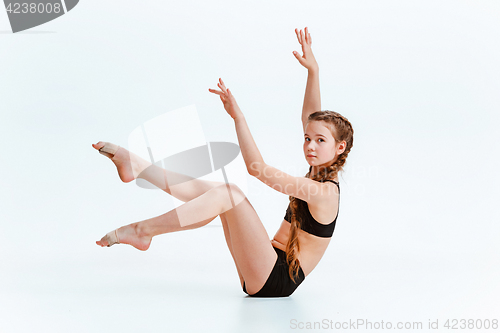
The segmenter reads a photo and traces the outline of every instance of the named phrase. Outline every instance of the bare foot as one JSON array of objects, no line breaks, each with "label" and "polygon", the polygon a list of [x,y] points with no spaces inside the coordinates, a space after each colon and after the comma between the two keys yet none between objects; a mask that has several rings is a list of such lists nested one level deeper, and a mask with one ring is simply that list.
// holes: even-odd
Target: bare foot
[{"label": "bare foot", "polygon": [[[134,154],[130,153],[126,148],[120,147],[114,155],[107,153],[104,154],[109,157],[113,162],[117,168],[120,178],[123,182],[127,183],[133,181],[137,176],[144,168],[144,166],[141,167],[140,159]],[[96,144],[91,144],[97,150],[101,149],[105,144],[105,142],[100,141]]]},{"label": "bare foot", "polygon": [[[122,227],[116,230],[116,234],[118,238],[119,244],[128,244],[142,251],[146,251],[150,246],[152,237],[147,235],[140,230],[139,223],[135,223]],[[106,235],[100,240],[95,242],[102,247],[109,246],[108,241]]]}]

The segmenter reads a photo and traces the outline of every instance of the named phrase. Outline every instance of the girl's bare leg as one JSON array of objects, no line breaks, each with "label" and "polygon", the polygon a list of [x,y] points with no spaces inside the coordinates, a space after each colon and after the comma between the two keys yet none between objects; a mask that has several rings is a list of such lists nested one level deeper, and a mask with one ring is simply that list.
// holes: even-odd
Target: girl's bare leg
[{"label": "girl's bare leg", "polygon": [[[180,200],[187,202],[197,197],[215,187],[224,184],[221,182],[207,181],[194,178],[167,170],[159,167],[133,153],[122,147],[120,147],[114,156],[109,156],[117,168],[120,179],[124,182],[130,182],[138,178],[144,179],[173,196]],[[91,145],[97,150],[104,146],[104,142],[100,141],[96,144]],[[178,184],[169,187],[169,182]],[[185,180],[184,182],[178,183],[180,179]]]},{"label": "girl's bare leg", "polygon": [[[149,182],[180,200],[187,202],[218,186],[224,183],[195,179],[176,185],[169,187],[166,180],[177,178],[181,175],[156,166],[149,162],[121,147],[114,156],[109,156],[117,168],[121,180],[125,182],[133,181],[138,175]],[[139,222],[119,228],[116,232],[120,234],[120,242],[129,244],[141,250],[147,250],[151,242],[151,238],[143,228],[144,225]],[[230,231],[227,219],[224,214],[220,214],[220,219],[222,224],[227,245],[232,256],[238,273],[241,285],[243,285],[244,279],[234,254]],[[184,230],[194,229],[205,225],[212,221],[216,216],[214,216],[197,223],[182,227],[171,220],[170,223],[166,222],[166,232],[172,232]],[[153,224],[155,220],[160,220],[169,221],[167,215],[171,212],[152,219],[146,220]],[[99,142],[92,146],[98,150],[104,145],[104,142]],[[102,246],[108,245],[101,240],[96,243]]]},{"label": "girl's bare leg", "polygon": [[239,270],[239,265],[234,254],[231,236],[227,219],[224,214],[220,214],[219,216],[224,230],[224,233],[227,245],[232,257],[235,264],[240,281],[240,284],[243,286],[244,279],[240,269]]},{"label": "girl's bare leg", "polygon": [[[196,198],[162,215],[139,222],[128,225],[117,229],[117,235],[120,243],[129,244],[141,250],[148,250],[152,237],[161,234],[196,228],[204,225],[210,222],[220,214],[230,209],[235,203],[230,197],[226,186],[223,184],[208,191]],[[108,246],[106,238],[104,236],[97,244],[103,246]],[[239,189],[232,189],[237,191],[241,202],[242,199]]]},{"label": "girl's bare leg", "polygon": [[[149,219],[123,227],[117,230],[118,237],[121,243],[129,244],[141,250],[147,250],[154,236],[165,233],[188,229],[208,223],[219,215],[223,216],[230,235],[231,251],[240,275],[240,282],[245,281],[248,293],[252,294],[258,291],[264,284],[274,266],[277,256],[271,244],[268,234],[253,207],[243,193],[237,186],[230,184],[234,205],[229,196],[225,184],[216,187],[177,208],[157,217]],[[108,244],[102,240],[96,243],[104,247]]]}]

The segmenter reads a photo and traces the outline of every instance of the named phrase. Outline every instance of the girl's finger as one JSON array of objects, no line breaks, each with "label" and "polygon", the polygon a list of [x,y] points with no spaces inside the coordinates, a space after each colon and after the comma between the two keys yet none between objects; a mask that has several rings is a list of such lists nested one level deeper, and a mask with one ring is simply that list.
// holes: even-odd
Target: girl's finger
[{"label": "girl's finger", "polygon": [[298,30],[296,27],[295,32],[299,43],[301,43]]},{"label": "girl's finger", "polygon": [[300,58],[302,58],[298,52],[297,51],[293,51],[293,53],[296,58],[299,62],[300,63],[302,64],[302,59]]},{"label": "girl's finger", "polygon": [[219,79],[221,84],[224,89],[224,90],[228,90],[227,89],[224,83],[221,78]]},{"label": "girl's finger", "polygon": [[225,93],[227,93],[226,88],[225,90],[225,86],[224,88],[219,82],[218,84],[219,88]]},{"label": "girl's finger", "polygon": [[220,95],[220,96],[225,95],[225,93],[217,90],[211,89],[209,89],[210,92]]},{"label": "girl's finger", "polygon": [[226,92],[227,89],[226,88],[222,80],[223,79],[219,79],[219,81],[218,85],[221,90],[225,92]]}]

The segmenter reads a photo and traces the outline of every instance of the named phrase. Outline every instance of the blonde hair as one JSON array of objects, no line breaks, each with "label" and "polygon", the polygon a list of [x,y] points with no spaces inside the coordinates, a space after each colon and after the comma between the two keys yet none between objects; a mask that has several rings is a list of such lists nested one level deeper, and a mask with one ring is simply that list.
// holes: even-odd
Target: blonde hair
[{"label": "blonde hair", "polygon": [[[337,144],[343,141],[347,142],[345,149],[329,167],[323,167],[316,175],[311,175],[312,165],[305,177],[313,180],[322,182],[328,179],[334,179],[340,170],[342,171],[348,155],[353,145],[353,129],[351,124],[348,119],[336,112],[332,111],[318,111],[309,115],[306,124],[312,121],[323,121],[330,130]],[[307,208],[305,202],[290,195],[291,221],[291,225],[289,237],[286,247],[286,256],[289,267],[289,274],[291,279],[295,282],[300,264],[298,260],[298,253],[300,249],[300,245],[298,239],[298,231],[304,218],[304,213]]]}]

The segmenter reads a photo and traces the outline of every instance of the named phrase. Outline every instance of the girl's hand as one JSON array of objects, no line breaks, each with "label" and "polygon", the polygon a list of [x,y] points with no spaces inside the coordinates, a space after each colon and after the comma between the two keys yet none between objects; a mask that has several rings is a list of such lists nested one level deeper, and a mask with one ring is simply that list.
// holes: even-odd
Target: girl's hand
[{"label": "girl's hand", "polygon": [[302,65],[309,70],[318,70],[318,65],[315,59],[311,49],[312,40],[307,27],[305,27],[305,31],[300,30],[296,29],[295,30],[298,40],[302,47],[303,56],[301,56],[297,51],[293,51],[294,55],[300,63]]},{"label": "girl's hand", "polygon": [[222,90],[218,91],[220,90],[209,89],[210,92],[214,93],[219,95],[221,100],[223,103],[225,109],[230,116],[234,119],[238,117],[243,115],[238,105],[237,104],[235,99],[231,92],[225,86],[222,80],[223,79],[219,79],[218,87]]}]

